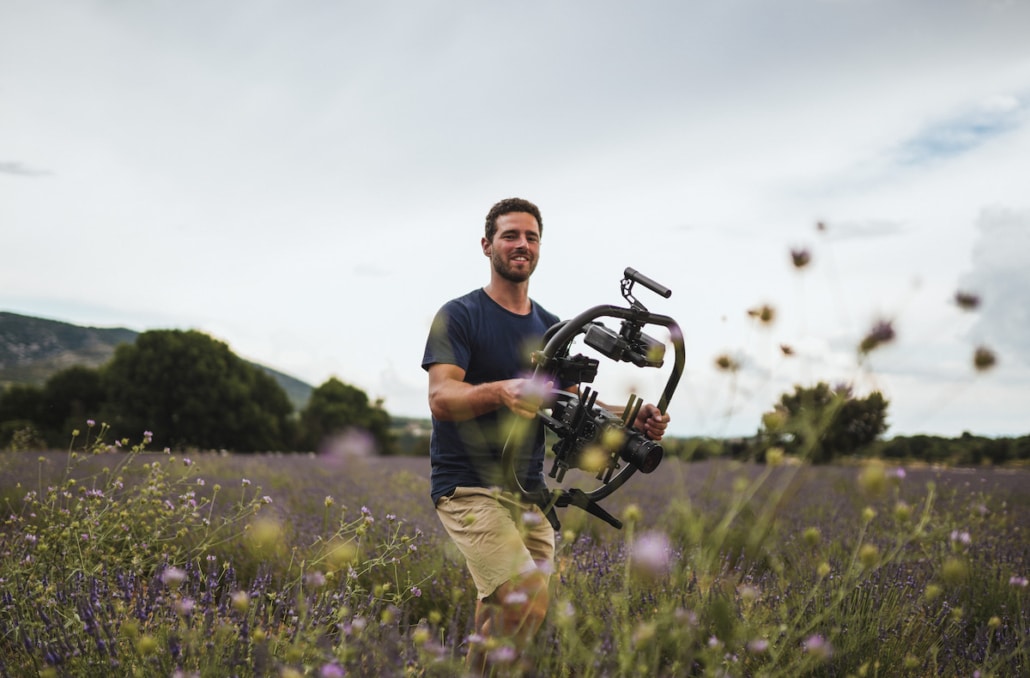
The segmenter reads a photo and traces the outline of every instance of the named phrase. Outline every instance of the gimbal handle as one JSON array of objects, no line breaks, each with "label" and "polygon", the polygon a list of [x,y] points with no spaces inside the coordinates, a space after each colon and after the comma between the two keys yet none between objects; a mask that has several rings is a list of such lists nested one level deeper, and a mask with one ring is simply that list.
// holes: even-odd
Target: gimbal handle
[{"label": "gimbal handle", "polygon": [[627,267],[624,272],[624,278],[641,284],[664,298],[669,298],[673,292],[670,289],[660,284],[630,267]]}]

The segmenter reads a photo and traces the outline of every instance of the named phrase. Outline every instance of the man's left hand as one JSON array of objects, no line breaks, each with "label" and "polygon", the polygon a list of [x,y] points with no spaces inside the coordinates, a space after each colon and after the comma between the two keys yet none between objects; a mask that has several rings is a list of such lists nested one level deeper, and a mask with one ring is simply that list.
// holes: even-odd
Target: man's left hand
[{"label": "man's left hand", "polygon": [[654,405],[650,404],[645,404],[640,409],[632,427],[642,432],[650,439],[656,441],[661,441],[670,420],[670,416],[666,413],[661,413],[659,409]]}]

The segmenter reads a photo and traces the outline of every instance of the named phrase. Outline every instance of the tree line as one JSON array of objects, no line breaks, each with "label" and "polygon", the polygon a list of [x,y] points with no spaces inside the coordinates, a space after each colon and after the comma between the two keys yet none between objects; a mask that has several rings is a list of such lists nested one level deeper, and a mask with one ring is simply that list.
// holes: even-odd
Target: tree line
[{"label": "tree line", "polygon": [[367,433],[379,453],[388,454],[396,452],[390,418],[381,401],[371,401],[364,391],[333,377],[313,391],[304,409],[296,413],[286,393],[274,378],[234,354],[226,344],[198,331],[156,330],[140,334],[134,343],[119,345],[110,361],[98,369],[75,365],[52,375],[42,386],[14,384],[0,394],[0,448],[66,447],[72,430],[84,429],[88,421],[107,424],[114,439],[140,440],[147,432],[154,448],[227,450],[240,452],[316,450],[333,436],[355,428]]},{"label": "tree line", "polygon": [[[140,440],[149,431],[153,447],[212,449],[244,452],[263,451],[318,450],[337,435],[352,429],[363,431],[378,453],[428,455],[428,434],[394,430],[381,401],[371,401],[365,392],[334,377],[312,391],[306,406],[297,413],[275,378],[233,354],[227,345],[197,331],[157,330],[140,334],[135,343],[119,345],[111,361],[97,369],[75,365],[53,375],[40,387],[16,383],[0,394],[0,448],[32,449],[67,446],[71,432],[91,420],[108,424],[114,439]],[[770,448],[815,463],[828,463],[853,458],[872,457],[964,465],[989,463],[1000,464],[1030,460],[1030,436],[1015,438],[986,438],[965,433],[958,439],[921,435],[885,438],[889,401],[878,391],[860,398],[848,387],[819,382],[813,386],[796,385],[764,414],[755,436],[739,439],[668,438],[662,442],[668,456],[696,460],[720,455],[763,462]]]},{"label": "tree line", "polygon": [[823,381],[811,387],[795,385],[793,393],[784,393],[774,407],[763,415],[761,426],[754,437],[732,441],[721,441],[715,446],[710,441],[687,451],[704,455],[723,454],[737,458],[764,461],[769,449],[779,449],[788,454],[816,463],[829,463],[852,459],[877,458],[908,462],[914,461],[952,465],[970,465],[1018,463],[1030,460],[1030,436],[993,438],[963,433],[957,438],[927,435],[895,436],[886,440],[888,400],[878,391],[858,398],[847,385],[832,387]]}]

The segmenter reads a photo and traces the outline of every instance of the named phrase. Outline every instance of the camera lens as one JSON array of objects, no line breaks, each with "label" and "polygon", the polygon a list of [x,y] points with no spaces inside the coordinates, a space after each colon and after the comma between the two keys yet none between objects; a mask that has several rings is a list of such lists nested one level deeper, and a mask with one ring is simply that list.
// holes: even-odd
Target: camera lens
[{"label": "camera lens", "polygon": [[620,453],[621,458],[634,466],[643,473],[650,473],[656,469],[663,458],[664,450],[660,444],[646,438],[638,432],[632,432],[627,437],[624,445]]}]

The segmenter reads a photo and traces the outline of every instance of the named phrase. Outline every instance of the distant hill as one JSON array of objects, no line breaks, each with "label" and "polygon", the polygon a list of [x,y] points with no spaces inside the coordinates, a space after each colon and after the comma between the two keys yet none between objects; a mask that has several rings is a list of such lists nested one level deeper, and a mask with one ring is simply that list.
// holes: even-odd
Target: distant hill
[{"label": "distant hill", "polygon": [[[51,375],[69,367],[79,365],[96,368],[107,362],[113,355],[117,345],[134,343],[139,333],[125,328],[108,328],[86,327],[63,322],[0,311],[0,389],[17,383],[41,386]],[[313,389],[311,385],[293,377],[256,363],[251,363],[271,376],[280,384],[297,410],[303,409]]]}]

